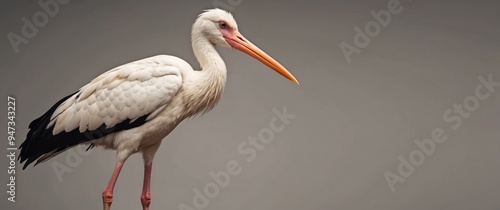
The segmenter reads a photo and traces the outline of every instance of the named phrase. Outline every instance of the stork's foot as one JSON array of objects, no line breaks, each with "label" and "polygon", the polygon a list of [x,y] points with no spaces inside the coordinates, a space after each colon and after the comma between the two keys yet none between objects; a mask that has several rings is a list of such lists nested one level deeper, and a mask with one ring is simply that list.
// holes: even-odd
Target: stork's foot
[{"label": "stork's foot", "polygon": [[141,203],[143,207],[143,210],[149,210],[149,208],[151,201],[151,197],[150,192],[148,192],[146,193],[141,195]]},{"label": "stork's foot", "polygon": [[110,208],[112,201],[113,197],[113,193],[114,192],[110,191],[105,190],[105,192],[104,190],[102,194],[103,204],[103,209],[106,210],[110,210]]}]

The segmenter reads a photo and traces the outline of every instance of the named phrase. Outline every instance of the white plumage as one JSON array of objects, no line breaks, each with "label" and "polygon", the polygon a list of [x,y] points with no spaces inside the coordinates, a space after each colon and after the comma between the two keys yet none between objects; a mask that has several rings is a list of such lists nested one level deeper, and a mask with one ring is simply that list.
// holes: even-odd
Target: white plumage
[{"label": "white plumage", "polygon": [[141,198],[143,209],[148,209],[150,202],[150,177],[153,158],[163,139],[184,119],[197,114],[209,111],[217,104],[224,89],[226,80],[226,66],[216,50],[215,45],[235,48],[250,55],[294,82],[298,82],[285,68],[250,42],[239,33],[236,23],[231,14],[218,8],[202,13],[194,23],[191,36],[193,51],[202,68],[202,71],[196,71],[185,61],[174,56],[160,55],[132,62],[107,71],[96,78],[73,94],[56,103],[49,111],[31,123],[27,139],[21,146],[21,162],[27,161],[24,167],[35,161],[42,162],[78,144],[87,144],[98,145],[117,150],[117,164],[109,182],[103,192],[103,209],[109,209],[112,201],[113,190],[123,163],[132,153],[141,152],[144,159],[145,171],[143,192]]},{"label": "white plumage", "polygon": [[149,113],[148,120],[154,118],[172,99],[178,91],[182,83],[181,69],[173,64],[169,63],[170,56],[155,56],[124,65],[111,70],[101,75],[88,84],[83,87],[74,95],[68,99],[59,107],[55,111],[51,118],[51,122],[47,127],[54,125],[53,136],[64,130],[68,132],[78,127],[81,133],[87,130],[95,130],[104,123],[107,127],[112,127],[121,122],[127,119],[135,120]]}]

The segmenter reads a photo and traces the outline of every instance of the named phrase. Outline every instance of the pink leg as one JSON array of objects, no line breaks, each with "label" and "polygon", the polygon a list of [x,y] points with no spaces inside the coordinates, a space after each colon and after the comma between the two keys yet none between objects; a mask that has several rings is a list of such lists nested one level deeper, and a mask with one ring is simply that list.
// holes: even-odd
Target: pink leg
[{"label": "pink leg", "polygon": [[108,183],[102,193],[103,203],[103,209],[106,210],[110,210],[110,207],[112,202],[113,194],[113,190],[116,182],[121,170],[124,163],[124,162],[119,161],[116,165],[112,175]]},{"label": "pink leg", "polygon": [[152,168],[152,163],[148,164],[150,165],[145,165],[144,173],[144,177],[143,188],[141,196],[141,201],[143,208],[143,210],[149,210],[149,206],[151,202],[150,187],[151,176]]}]

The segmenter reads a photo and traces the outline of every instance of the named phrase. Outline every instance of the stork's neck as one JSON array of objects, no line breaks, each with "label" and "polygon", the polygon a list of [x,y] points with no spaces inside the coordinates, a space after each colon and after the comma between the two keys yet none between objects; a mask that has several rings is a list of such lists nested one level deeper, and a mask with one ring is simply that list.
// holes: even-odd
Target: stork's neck
[{"label": "stork's neck", "polygon": [[202,70],[196,72],[197,76],[194,82],[195,84],[195,88],[191,89],[189,100],[189,102],[192,106],[191,114],[195,114],[201,112],[205,112],[213,108],[219,100],[225,86],[227,75],[226,67],[224,62],[216,50],[214,45],[203,35],[201,31],[197,31],[194,29],[192,33],[192,45],[195,56],[200,64]]},{"label": "stork's neck", "polygon": [[226,67],[224,62],[215,48],[214,44],[211,43],[202,33],[195,30],[192,34],[192,46],[195,56],[200,64],[202,71],[209,73],[220,74],[226,76]]},{"label": "stork's neck", "polygon": [[227,72],[225,63],[216,50],[214,45],[203,35],[201,31],[194,30],[192,33],[192,46],[195,56],[200,64],[202,77],[198,78],[214,88],[214,85],[224,88],[225,82],[226,82]]}]

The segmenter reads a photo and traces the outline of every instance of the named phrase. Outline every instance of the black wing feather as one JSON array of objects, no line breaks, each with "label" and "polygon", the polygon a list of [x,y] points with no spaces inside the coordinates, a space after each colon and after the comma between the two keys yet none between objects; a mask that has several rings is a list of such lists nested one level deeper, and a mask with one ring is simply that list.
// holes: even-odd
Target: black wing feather
[{"label": "black wing feather", "polygon": [[100,138],[112,133],[137,127],[144,124],[149,114],[140,117],[133,122],[129,119],[124,120],[113,127],[107,128],[105,124],[103,124],[95,130],[87,130],[81,133],[78,128],[77,128],[69,132],[63,131],[55,135],[52,134],[55,124],[48,128],[47,127],[50,122],[50,119],[55,110],[65,101],[73,95],[78,93],[78,91],[65,97],[52,106],[47,112],[40,117],[32,121],[29,125],[29,131],[25,140],[20,147],[21,150],[19,158],[21,163],[26,162],[23,167],[24,169],[30,164],[38,159],[45,154],[53,152],[56,153],[70,148],[82,143]]}]

